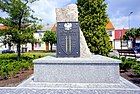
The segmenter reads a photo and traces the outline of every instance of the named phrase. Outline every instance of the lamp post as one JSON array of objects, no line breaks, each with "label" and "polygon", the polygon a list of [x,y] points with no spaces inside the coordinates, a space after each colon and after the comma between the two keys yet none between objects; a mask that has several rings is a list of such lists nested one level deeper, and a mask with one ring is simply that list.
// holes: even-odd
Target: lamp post
[{"label": "lamp post", "polygon": [[[133,12],[130,12],[128,16],[129,30],[132,28],[130,27],[130,16],[131,16],[131,14],[133,14]],[[134,43],[132,42],[132,43]],[[133,44],[132,45],[133,45]]]},{"label": "lamp post", "polygon": [[132,13],[133,15],[133,12],[130,12],[128,16],[129,20],[128,18],[129,30],[131,28],[130,25],[130,17]]},{"label": "lamp post", "polygon": [[[119,31],[119,36],[120,34],[119,38],[120,36],[120,46],[122,51],[122,31],[123,30]],[[121,54],[122,56],[122,53]]]}]

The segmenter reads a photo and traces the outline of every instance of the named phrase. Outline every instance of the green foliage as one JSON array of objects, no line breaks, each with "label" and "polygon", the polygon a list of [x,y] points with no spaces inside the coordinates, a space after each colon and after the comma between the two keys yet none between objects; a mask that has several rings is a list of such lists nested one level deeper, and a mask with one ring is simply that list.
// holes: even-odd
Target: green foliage
[{"label": "green foliage", "polygon": [[124,34],[123,39],[128,40],[132,40],[132,46],[135,47],[136,37],[137,39],[140,35],[140,27],[138,28],[132,28],[126,31],[128,32],[125,32],[125,36]]},{"label": "green foliage", "polygon": [[123,37],[125,37],[123,38],[127,40],[130,39],[134,39],[140,36],[140,28],[130,28],[132,29],[128,30],[127,31]]},{"label": "green foliage", "polygon": [[[133,59],[129,58],[127,59],[124,57],[121,58],[122,63],[120,63],[120,69],[126,71],[130,69],[134,70],[133,71],[136,75],[140,75],[140,61],[135,60],[137,59]],[[115,57],[111,57],[111,58],[118,59],[120,58]]]},{"label": "green foliage", "polygon": [[9,60],[13,59],[16,60],[16,56],[17,58],[16,54],[0,54],[0,60]]},{"label": "green foliage", "polygon": [[31,41],[33,38],[33,31],[34,31],[37,29],[32,27],[36,26],[34,25],[40,20],[32,15],[34,11],[32,10],[31,9],[28,5],[33,3],[34,2],[38,0],[0,0],[0,8],[2,11],[7,13],[8,15],[8,17],[6,18],[1,18],[0,16],[0,23],[5,24],[3,25],[7,26],[7,29],[2,32],[0,32],[1,33],[0,35],[3,36],[10,36],[9,40],[5,43],[9,43],[8,41],[10,41],[10,43],[14,43],[18,44],[17,45],[18,57],[20,57],[20,45],[24,43],[31,42]]},{"label": "green foliage", "polygon": [[108,41],[110,40],[108,35],[105,29],[105,27],[107,23],[107,17],[106,10],[107,6],[104,1],[106,0],[78,0],[77,6],[78,4],[79,17],[80,25],[86,39],[87,44],[90,49],[90,51],[96,54],[98,54],[107,55],[111,49],[112,47],[110,42]]},{"label": "green foliage", "polygon": [[37,54],[31,53],[25,53],[22,55],[21,56],[20,60],[17,60],[16,55],[17,54],[0,54],[0,78],[3,79],[9,79],[7,78],[16,76],[16,74],[22,71],[29,70],[29,69],[33,69],[33,65],[32,60],[36,59],[40,57],[42,57],[46,55],[44,52],[44,54],[40,53],[42,54],[39,54],[35,53]]},{"label": "green foliage", "polygon": [[131,68],[136,62],[136,60],[134,59],[127,58],[129,59],[127,59],[124,57],[121,58],[122,62],[121,64],[120,62],[120,69],[127,71],[127,70],[131,69]]},{"label": "green foliage", "polygon": [[116,59],[121,59],[116,56],[111,56],[111,58]]},{"label": "green foliage", "polygon": [[140,62],[136,62],[138,63],[135,63],[132,67],[134,73],[138,75],[140,75]]},{"label": "green foliage", "polygon": [[50,31],[46,31],[44,34],[43,38],[42,39],[44,42],[49,43],[50,43],[51,47],[51,52],[52,50],[52,45],[56,43],[57,41],[56,36],[56,32]]}]

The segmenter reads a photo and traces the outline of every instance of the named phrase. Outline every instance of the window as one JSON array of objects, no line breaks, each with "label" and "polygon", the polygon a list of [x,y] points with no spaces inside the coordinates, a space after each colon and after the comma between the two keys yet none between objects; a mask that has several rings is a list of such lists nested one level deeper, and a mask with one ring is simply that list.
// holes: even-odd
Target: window
[{"label": "window", "polygon": [[42,37],[42,35],[43,34],[39,33],[39,37]]},{"label": "window", "polygon": [[35,48],[37,48],[37,43],[35,43]]},{"label": "window", "polygon": [[110,31],[108,32],[109,36],[112,36],[112,31]]},{"label": "window", "polygon": [[41,47],[41,43],[38,43],[39,47]]},{"label": "window", "polygon": [[127,47],[128,45],[128,41],[126,40],[122,40],[122,47]]}]

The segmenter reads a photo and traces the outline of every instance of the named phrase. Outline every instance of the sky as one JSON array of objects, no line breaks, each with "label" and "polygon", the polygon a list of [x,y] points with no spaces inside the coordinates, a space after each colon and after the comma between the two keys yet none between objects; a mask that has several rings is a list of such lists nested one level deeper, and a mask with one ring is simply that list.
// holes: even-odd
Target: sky
[{"label": "sky", "polygon": [[[116,30],[117,29],[121,29],[126,28],[126,29],[130,27],[130,28],[135,27],[140,27],[140,0],[106,0],[107,6],[108,4],[107,13],[108,15]],[[76,0],[40,0],[36,2],[31,5],[30,7],[35,11],[34,15],[39,18],[43,20],[42,21],[41,23],[45,26],[49,23],[50,24],[55,23],[56,20],[55,9],[56,8],[64,7],[65,6],[72,3],[76,3],[78,1]],[[0,17],[6,17],[8,16],[4,13],[0,11]]]}]

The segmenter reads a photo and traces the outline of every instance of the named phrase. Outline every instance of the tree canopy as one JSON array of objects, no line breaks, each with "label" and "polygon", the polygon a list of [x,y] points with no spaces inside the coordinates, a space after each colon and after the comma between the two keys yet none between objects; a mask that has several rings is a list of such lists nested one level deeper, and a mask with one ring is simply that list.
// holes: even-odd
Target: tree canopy
[{"label": "tree canopy", "polygon": [[12,36],[11,39],[12,42],[17,44],[17,47],[18,57],[20,57],[20,46],[22,43],[26,43],[33,38],[33,31],[34,31],[32,27],[36,25],[35,24],[40,20],[32,15],[34,11],[29,7],[29,3],[30,4],[38,0],[0,0],[0,8],[2,11],[7,13],[9,17],[5,18],[0,17],[0,23],[1,23],[8,27],[5,31],[7,32],[0,34],[3,35],[8,35]]},{"label": "tree canopy", "polygon": [[106,31],[105,27],[108,21],[108,16],[107,18],[106,10],[107,6],[105,2],[104,1],[106,0],[78,0],[77,4],[79,13],[79,18],[81,30],[82,30],[84,35],[89,48],[90,48],[90,51],[96,54],[98,54],[107,55],[111,49],[112,47],[109,41],[110,41],[109,37]]},{"label": "tree canopy", "polygon": [[137,46],[135,45],[136,41],[136,37],[137,39],[140,35],[140,28],[132,28],[128,30],[126,30],[128,31],[124,33],[126,34],[122,37],[126,40],[132,40],[132,47],[133,47]]},{"label": "tree canopy", "polygon": [[127,40],[132,39],[134,39],[140,36],[140,28],[131,28],[129,31],[128,29],[126,33],[125,31],[125,35],[122,37]]},{"label": "tree canopy", "polygon": [[52,31],[46,31],[44,34],[43,38],[41,39],[45,42],[48,43],[50,43],[51,49],[52,52],[52,45],[56,43],[57,41],[56,36],[56,32]]}]

